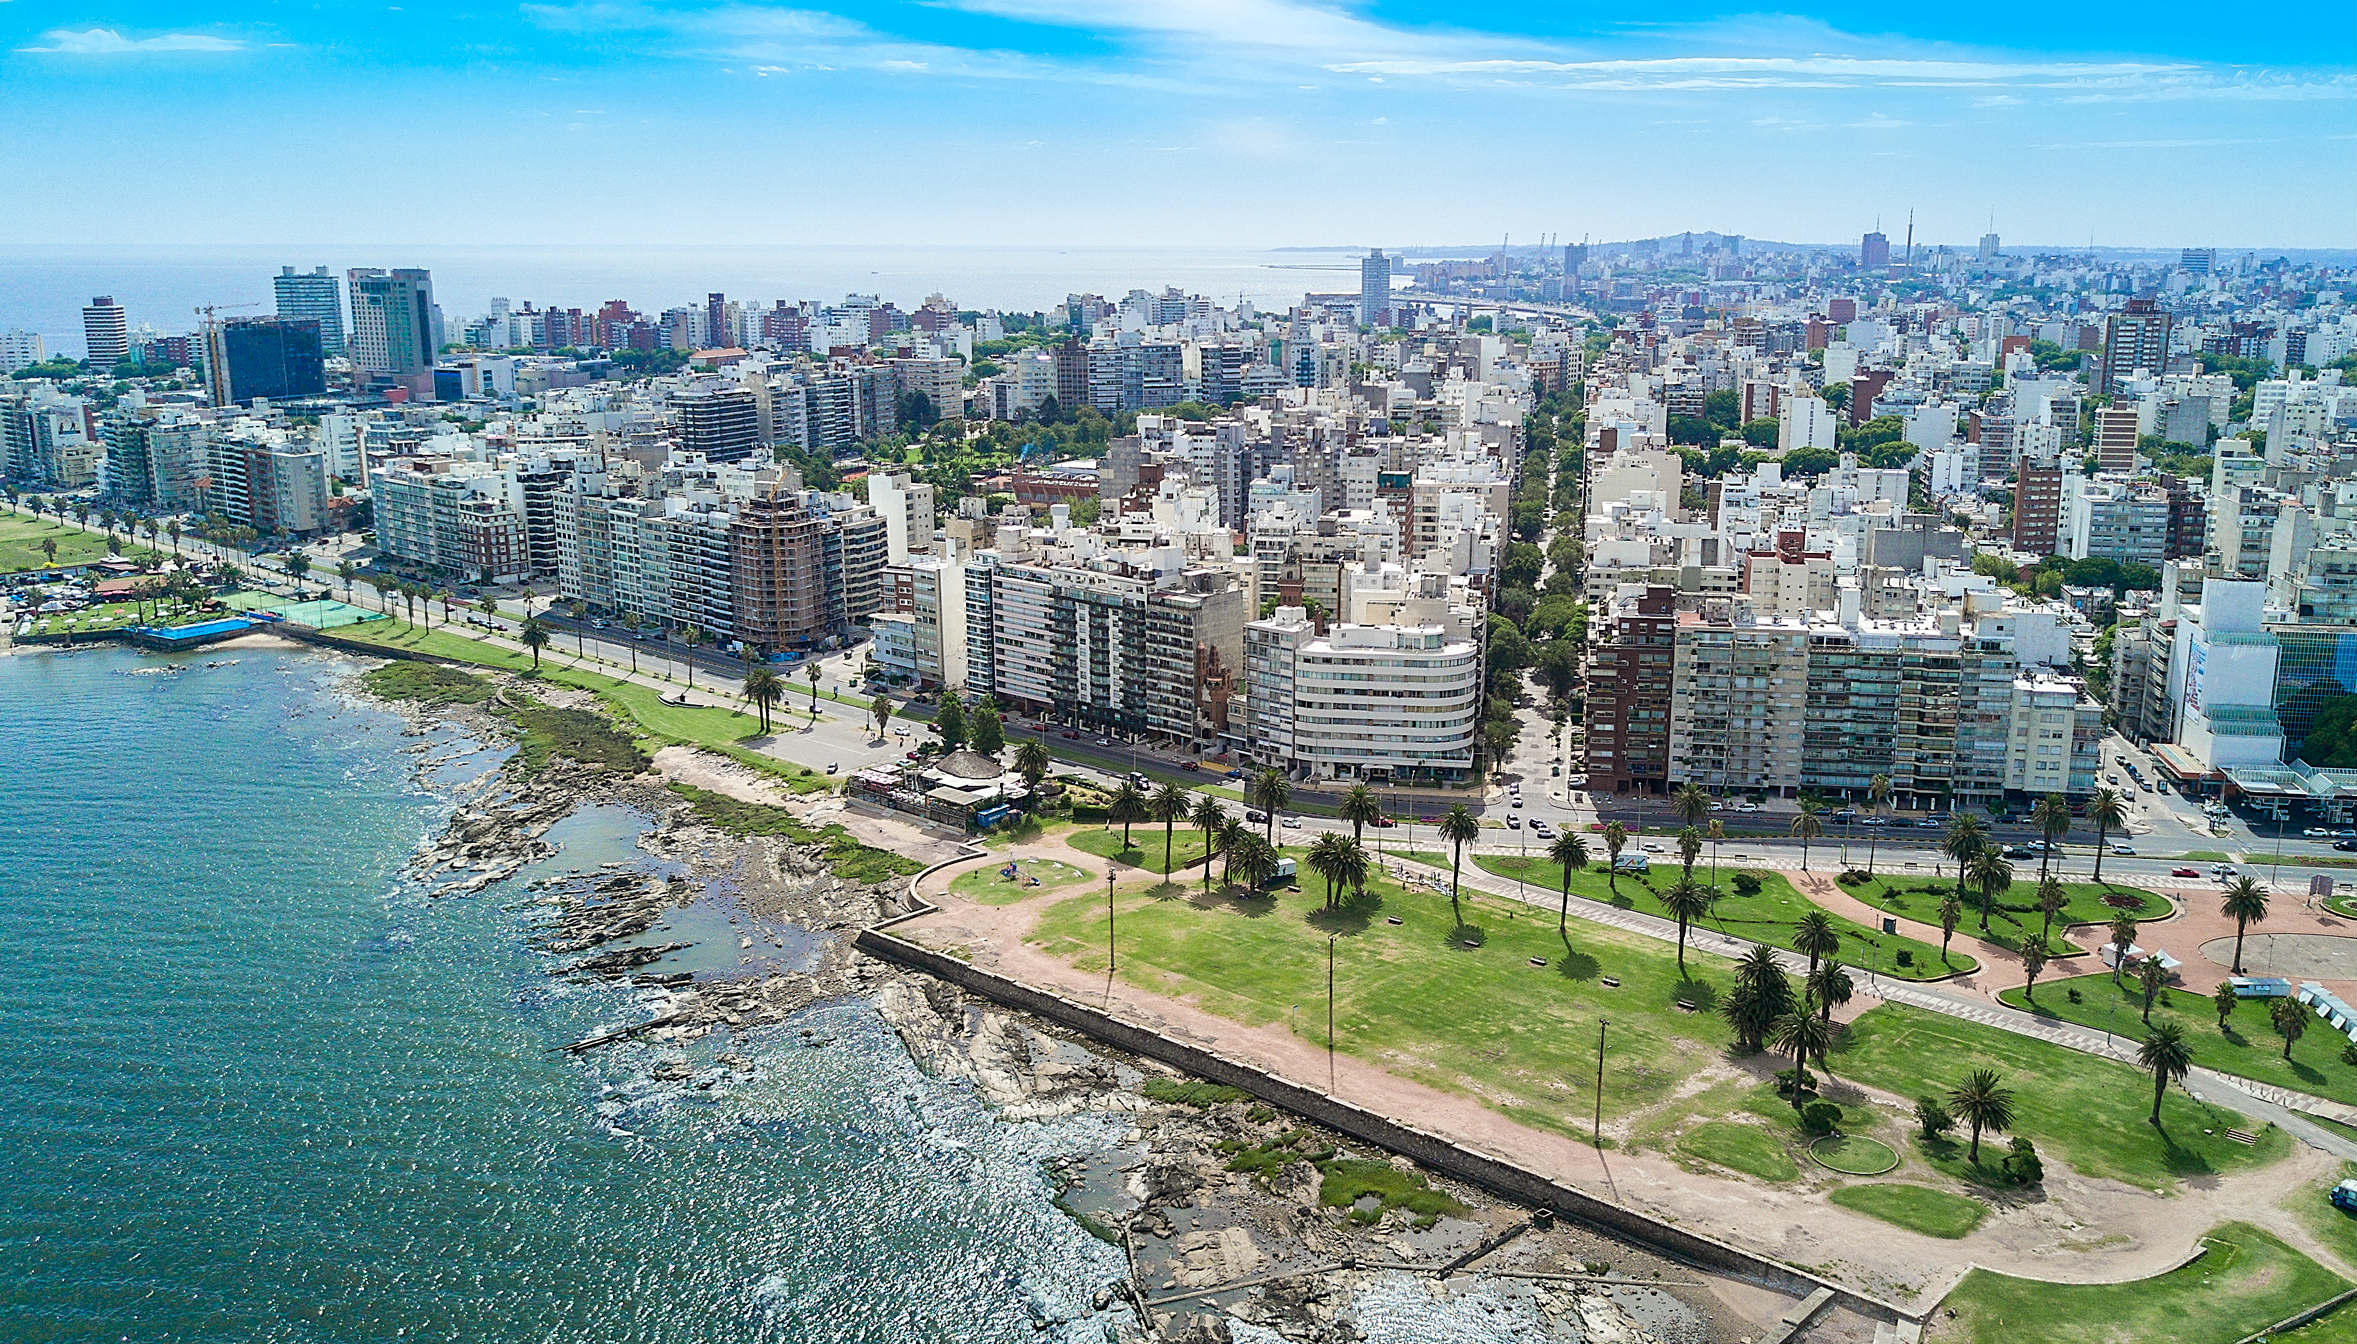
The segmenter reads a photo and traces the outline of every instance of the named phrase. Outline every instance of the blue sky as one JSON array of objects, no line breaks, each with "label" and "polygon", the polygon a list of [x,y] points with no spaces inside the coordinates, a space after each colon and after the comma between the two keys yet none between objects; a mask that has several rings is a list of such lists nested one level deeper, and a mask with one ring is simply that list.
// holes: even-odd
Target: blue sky
[{"label": "blue sky", "polygon": [[0,219],[0,243],[519,242],[1294,244],[1636,236],[1689,228],[1827,241],[1916,215],[1919,238],[1968,241],[1990,222],[2011,241],[2357,247],[2357,28],[2346,0],[2292,0],[2260,12],[2106,0],[2045,6],[1893,7],[1838,0],[1802,16],[1705,5],[1639,13],[1557,3],[1458,5],[1246,0],[938,0],[825,7],[718,0],[405,0],[391,4],[0,0],[0,168],[19,189]]}]

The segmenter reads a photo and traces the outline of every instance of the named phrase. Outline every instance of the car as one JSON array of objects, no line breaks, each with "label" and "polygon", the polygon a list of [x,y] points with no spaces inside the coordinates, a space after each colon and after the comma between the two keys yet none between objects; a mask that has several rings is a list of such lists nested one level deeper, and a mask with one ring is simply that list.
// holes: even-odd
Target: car
[{"label": "car", "polygon": [[1524,805],[1524,801],[1518,794],[1510,799],[1510,807],[1514,809],[1521,809]]},{"label": "car", "polygon": [[2170,875],[2177,878],[2197,878],[2200,874],[2195,868],[2181,866],[2172,869]]},{"label": "car", "polygon": [[1261,810],[1248,808],[1245,813],[1245,818],[1248,823],[1255,824],[1264,824],[1268,819],[1268,814]]},{"label": "car", "polygon": [[1859,815],[1854,809],[1843,809],[1830,814],[1829,820],[1838,824],[1855,822]]},{"label": "car", "polygon": [[2333,848],[2338,851],[2349,852],[2357,852],[2357,839],[2342,839],[2333,841]]},{"label": "car", "polygon": [[2003,847],[2002,856],[2008,859],[2016,859],[2036,857],[2038,852],[2026,845],[2010,844]]},{"label": "car", "polygon": [[1378,815],[1368,823],[1372,827],[1380,829],[1387,829],[1396,826],[1397,822],[1387,815]]},{"label": "car", "polygon": [[2334,831],[2333,835],[2336,840],[2346,839],[2357,840],[2357,829],[2347,828],[2339,828]]},{"label": "car", "polygon": [[1745,813],[1756,813],[1762,810],[1761,804],[1748,800],[1737,804],[1737,811]]},{"label": "car", "polygon": [[2109,846],[2109,852],[2116,856],[2132,856],[2136,853],[2132,846],[2122,843],[2115,843]]},{"label": "car", "polygon": [[1522,817],[1510,814],[1505,820],[1505,825],[1510,829],[1514,829],[1518,830],[1522,828]]},{"label": "car", "polygon": [[1567,787],[1584,787],[1588,778],[1585,773],[1574,773],[1564,777]]},{"label": "car", "polygon": [[1530,829],[1534,834],[1544,837],[1552,836],[1553,830],[1550,824],[1543,819],[1533,818],[1530,823]]},{"label": "car", "polygon": [[1648,853],[1666,853],[1666,847],[1659,842],[1647,841],[1642,844],[1642,849]]},{"label": "car", "polygon": [[1179,769],[1186,772],[1198,772],[1201,768],[1199,762],[1192,760],[1180,762]]},{"label": "car", "polygon": [[1230,780],[1239,780],[1247,777],[1247,772],[1240,768],[1229,769],[1225,774],[1224,778]]},{"label": "car", "polygon": [[831,776],[837,774],[839,770],[839,763],[831,762],[826,766],[826,773]]},{"label": "car", "polygon": [[2310,827],[2303,830],[2303,837],[2313,839],[2331,839],[2331,830],[2321,827]]},{"label": "car", "polygon": [[1884,827],[1890,824],[1889,819],[1876,815],[1864,818],[1860,824],[1869,827]]},{"label": "car", "polygon": [[1299,828],[1304,824],[1302,817],[1296,814],[1286,814],[1281,819],[1281,826],[1288,828]]},{"label": "car", "polygon": [[1076,730],[1068,728],[1060,732],[1059,736],[1066,740],[1080,740],[1081,734]]}]

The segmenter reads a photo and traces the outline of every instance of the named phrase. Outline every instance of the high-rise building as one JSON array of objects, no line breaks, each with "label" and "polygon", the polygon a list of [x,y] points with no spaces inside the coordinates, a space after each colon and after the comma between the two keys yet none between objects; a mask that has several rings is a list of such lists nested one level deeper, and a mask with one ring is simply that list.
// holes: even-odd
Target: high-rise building
[{"label": "high-rise building", "polygon": [[714,378],[675,397],[671,404],[678,417],[678,443],[682,449],[702,453],[707,461],[717,463],[743,461],[760,443],[760,414],[751,390]]},{"label": "high-rise building", "polygon": [[2060,546],[2065,473],[2060,468],[2046,469],[2031,466],[2025,457],[2017,474],[2012,535],[2013,550],[2039,557],[2057,554]]},{"label": "high-rise building", "polygon": [[1994,261],[2000,255],[2000,239],[1998,233],[1990,232],[1981,236],[1978,248],[1978,259],[1984,263]]},{"label": "high-rise building", "polygon": [[276,311],[279,318],[287,320],[307,320],[317,324],[320,350],[323,357],[340,358],[347,352],[341,289],[335,278],[323,264],[308,272],[298,272],[291,266],[283,266],[273,281]]},{"label": "high-rise building", "polygon": [[1362,324],[1379,327],[1390,325],[1392,308],[1391,261],[1380,248],[1371,251],[1361,262],[1359,317]]},{"label": "high-rise building", "polygon": [[1563,267],[1565,275],[1576,275],[1586,263],[1588,256],[1588,246],[1585,242],[1577,244],[1565,244],[1563,248]]},{"label": "high-rise building", "polygon": [[1860,250],[1860,266],[1867,270],[1877,270],[1887,268],[1890,262],[1890,247],[1888,237],[1878,230],[1863,235]]},{"label": "high-rise building", "polygon": [[40,363],[46,359],[45,342],[39,333],[23,330],[0,331],[0,374],[11,373],[28,365]]},{"label": "high-rise building", "polygon": [[2155,374],[2164,372],[2172,323],[2171,315],[2160,311],[2153,299],[2130,299],[2122,311],[2107,318],[2103,356],[2094,390],[2098,393],[2109,393],[2140,369]]},{"label": "high-rise building", "polygon": [[2101,406],[2094,411],[2095,431],[2094,443],[2098,471],[2125,474],[2135,469],[2137,451],[2139,414],[2136,406]]},{"label": "high-rise building", "polygon": [[2216,253],[2215,248],[2186,248],[2181,250],[2180,267],[2193,275],[2210,275],[2215,267]]},{"label": "high-rise building", "polygon": [[249,405],[259,397],[275,400],[324,394],[325,388],[322,341],[318,325],[310,319],[244,318],[209,322],[203,330],[205,375],[214,406]]},{"label": "high-rise building", "polygon": [[93,366],[105,370],[130,355],[129,329],[126,311],[111,296],[96,296],[82,311],[87,355]]},{"label": "high-rise building", "polygon": [[352,326],[349,353],[357,374],[407,381],[435,367],[438,352],[434,342],[434,305],[430,273],[422,269],[357,268],[349,272]]}]

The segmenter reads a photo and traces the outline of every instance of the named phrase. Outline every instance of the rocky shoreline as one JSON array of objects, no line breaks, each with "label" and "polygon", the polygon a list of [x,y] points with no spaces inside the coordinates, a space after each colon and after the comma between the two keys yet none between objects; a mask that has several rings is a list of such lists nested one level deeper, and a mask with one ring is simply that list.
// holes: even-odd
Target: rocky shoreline
[{"label": "rocky shoreline", "polygon": [[[1237,1340],[1334,1344],[1376,1338],[1594,1341],[1598,1344],[1693,1344],[1750,1337],[1755,1330],[1694,1272],[1606,1235],[1558,1223],[1445,1182],[1225,1090],[1183,1078],[856,952],[850,933],[908,909],[906,882],[843,883],[813,849],[776,836],[737,836],[706,823],[659,779],[551,758],[529,773],[513,758],[481,779],[412,860],[411,874],[438,897],[467,898],[555,855],[548,831],[587,806],[620,805],[649,820],[637,843],[663,871],[624,866],[532,879],[524,905],[538,908],[533,937],[553,976],[631,985],[653,1009],[647,1018],[565,1045],[576,1054],[639,1038],[658,1046],[779,1026],[814,1004],[866,997],[927,1073],[965,1081],[1010,1124],[1086,1113],[1130,1120],[1117,1148],[1071,1157],[1053,1169],[1060,1207],[1126,1256],[1130,1273],[1099,1293],[1099,1309],[1124,1300],[1138,1322],[1122,1338],[1192,1344]],[[656,932],[666,917],[718,887],[750,921],[788,924],[817,935],[807,965],[694,974],[648,969],[687,947]],[[509,728],[484,706],[392,704],[419,734],[456,725],[480,740],[495,740]],[[501,694],[568,706],[569,694],[498,676]]]}]

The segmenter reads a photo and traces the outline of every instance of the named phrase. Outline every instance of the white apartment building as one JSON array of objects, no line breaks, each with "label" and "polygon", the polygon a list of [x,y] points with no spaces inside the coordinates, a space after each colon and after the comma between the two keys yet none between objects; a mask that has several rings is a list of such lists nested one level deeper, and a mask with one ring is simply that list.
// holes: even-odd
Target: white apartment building
[{"label": "white apartment building", "polygon": [[1303,607],[1287,606],[1245,627],[1247,749],[1256,761],[1312,779],[1437,784],[1460,782],[1472,772],[1480,720],[1481,650],[1471,639],[1453,638],[1444,625],[1394,626],[1338,625],[1319,635]]}]

